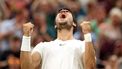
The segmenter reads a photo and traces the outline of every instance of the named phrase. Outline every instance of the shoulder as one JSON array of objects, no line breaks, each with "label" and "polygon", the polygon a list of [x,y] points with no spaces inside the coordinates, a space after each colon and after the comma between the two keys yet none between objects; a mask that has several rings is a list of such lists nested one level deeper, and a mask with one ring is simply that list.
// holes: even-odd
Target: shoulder
[{"label": "shoulder", "polygon": [[44,48],[49,46],[50,45],[52,41],[48,42],[41,42],[36,45],[32,50],[32,54],[35,52],[37,52],[41,54],[42,55]]},{"label": "shoulder", "polygon": [[75,43],[80,44],[84,44],[86,42],[84,41],[83,41],[75,39],[75,40],[72,41]]},{"label": "shoulder", "polygon": [[71,41],[70,44],[76,46],[76,47],[80,47],[80,48],[85,46],[85,41],[82,41],[80,40],[75,39]]},{"label": "shoulder", "polygon": [[85,41],[78,40],[74,40],[75,47],[78,48],[78,49],[82,54],[85,50]]},{"label": "shoulder", "polygon": [[41,42],[36,45],[42,46],[50,44],[55,41],[51,41],[49,42]]},{"label": "shoulder", "polygon": [[41,42],[36,45],[35,48],[39,48],[42,47],[40,48],[47,46],[48,46],[54,42],[55,41],[51,41],[49,42]]}]

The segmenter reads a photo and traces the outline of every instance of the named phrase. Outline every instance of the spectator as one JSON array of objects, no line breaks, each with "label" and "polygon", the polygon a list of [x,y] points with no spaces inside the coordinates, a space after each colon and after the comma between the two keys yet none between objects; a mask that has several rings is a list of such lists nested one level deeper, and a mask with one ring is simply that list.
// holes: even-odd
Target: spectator
[{"label": "spectator", "polygon": [[[110,23],[102,24],[100,27],[101,31],[100,34],[100,38],[99,36],[100,40],[99,44],[100,48],[100,58],[101,60],[105,60],[105,61],[109,59],[111,59],[111,57],[114,53],[116,46],[117,48],[116,42],[120,41],[121,39],[122,41],[122,36],[120,28],[121,28],[122,15],[121,10],[117,8],[113,8],[110,12]],[[118,44],[120,44],[119,42]]]},{"label": "spectator", "polygon": [[[0,67],[7,67],[7,69],[13,69],[11,68],[18,69],[19,69],[19,65],[18,56],[17,57],[15,56],[17,55],[19,55],[18,51],[20,50],[16,49],[16,55],[15,54],[13,46],[14,47],[19,47],[20,38],[22,37],[22,24],[30,21],[31,22],[35,25],[34,28],[34,32],[32,38],[32,44],[33,48],[38,42],[49,41],[50,41],[56,38],[56,31],[54,27],[55,25],[55,16],[57,11],[56,10],[63,7],[66,7],[72,10],[74,15],[76,19],[77,24],[79,24],[81,21],[86,20],[91,21],[91,26],[93,31],[92,34],[93,40],[97,54],[98,54],[99,59],[97,58],[99,64],[98,65],[99,68],[104,68],[109,69],[107,68],[112,68],[116,67],[117,69],[121,69],[122,67],[122,60],[121,62],[122,54],[122,47],[121,49],[122,37],[122,0],[0,0]],[[82,31],[80,31],[80,28],[77,28],[76,33],[75,31],[74,36],[76,39],[83,40]],[[10,38],[13,36],[17,36],[17,38]],[[13,61],[17,62],[15,63],[13,63]],[[14,64],[16,65],[14,66],[13,64]]]},{"label": "spectator", "polygon": [[1,45],[1,50],[4,50],[2,51],[9,49],[9,42],[8,41],[10,36],[13,35],[17,36],[21,38],[22,36],[22,29],[21,31],[22,27],[22,24],[26,22],[28,14],[28,12],[25,8],[25,10],[18,12],[17,13],[15,17],[16,18],[11,19],[7,19],[2,22],[1,21],[0,30],[0,37],[1,43],[0,41]]},{"label": "spectator", "polygon": [[20,38],[16,37],[11,37],[10,42],[10,50],[7,50],[1,53],[2,58],[1,56],[0,58],[0,62],[1,64],[0,69],[20,69],[20,62],[19,58],[20,54],[19,56],[20,53],[19,48],[20,50],[20,45],[21,43]]},{"label": "spectator", "polygon": [[117,0],[115,4],[115,7],[117,7],[121,9],[122,11],[122,0]]}]

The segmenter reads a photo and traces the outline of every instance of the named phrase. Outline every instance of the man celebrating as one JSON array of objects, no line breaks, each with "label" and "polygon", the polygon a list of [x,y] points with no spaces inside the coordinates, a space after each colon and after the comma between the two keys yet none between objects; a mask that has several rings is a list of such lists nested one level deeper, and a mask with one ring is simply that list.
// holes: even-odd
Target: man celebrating
[{"label": "man celebrating", "polygon": [[80,26],[82,27],[82,32],[83,30],[85,40],[83,41],[77,40],[73,38],[73,31],[76,26],[76,22],[75,24],[73,16],[69,9],[64,8],[60,10],[59,11],[57,15],[55,20],[56,24],[55,26],[57,29],[57,39],[53,41],[47,42],[42,42],[38,44],[37,45],[31,52],[30,41],[30,37],[33,30],[33,27],[34,25],[30,23],[27,23],[23,25],[23,31],[24,33],[22,42],[21,51],[21,69],[95,69],[95,64],[96,66],[95,59],[95,52],[93,46],[90,31],[91,33],[91,30],[89,22],[84,21]]}]

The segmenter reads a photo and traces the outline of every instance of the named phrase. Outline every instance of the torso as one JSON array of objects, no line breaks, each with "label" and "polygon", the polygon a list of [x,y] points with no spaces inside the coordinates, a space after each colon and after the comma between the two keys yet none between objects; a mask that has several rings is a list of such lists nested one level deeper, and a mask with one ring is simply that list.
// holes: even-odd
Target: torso
[{"label": "torso", "polygon": [[82,59],[82,55],[85,50],[85,45],[83,41],[72,39],[74,40],[69,40],[65,41],[57,40],[49,42],[45,42],[37,45],[39,47],[35,47],[34,51],[38,50],[37,49],[37,48],[39,49],[38,53],[39,52],[42,58],[42,68],[40,69],[83,69]]}]

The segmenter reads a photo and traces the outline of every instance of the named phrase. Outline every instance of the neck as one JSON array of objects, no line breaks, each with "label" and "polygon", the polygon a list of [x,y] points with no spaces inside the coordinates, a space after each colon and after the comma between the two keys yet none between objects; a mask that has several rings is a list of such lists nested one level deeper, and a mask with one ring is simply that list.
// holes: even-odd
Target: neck
[{"label": "neck", "polygon": [[60,30],[57,31],[57,39],[65,41],[68,40],[74,39],[73,36],[73,28],[69,29],[71,30],[64,29]]}]

